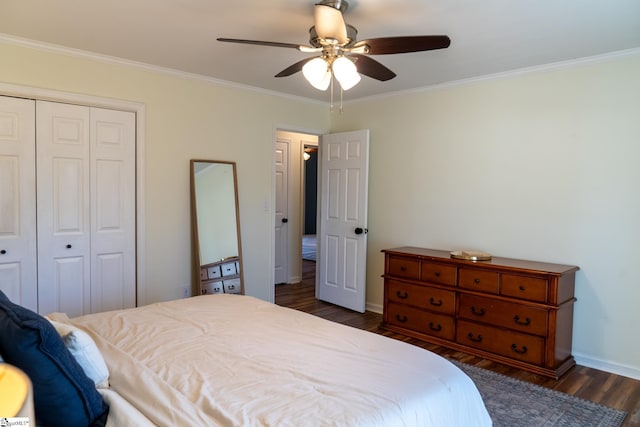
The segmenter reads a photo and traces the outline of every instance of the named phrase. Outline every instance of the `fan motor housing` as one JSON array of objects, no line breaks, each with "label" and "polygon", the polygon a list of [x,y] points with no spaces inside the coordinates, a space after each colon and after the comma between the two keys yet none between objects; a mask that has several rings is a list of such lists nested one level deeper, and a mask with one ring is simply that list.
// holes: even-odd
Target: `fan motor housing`
[{"label": "fan motor housing", "polygon": [[[314,25],[309,30],[310,37],[309,42],[311,46],[316,48],[320,48],[326,46],[322,43],[322,39],[318,36]],[[349,47],[356,41],[357,35],[357,29],[351,25],[345,24],[346,26],[348,42],[342,47]]]}]

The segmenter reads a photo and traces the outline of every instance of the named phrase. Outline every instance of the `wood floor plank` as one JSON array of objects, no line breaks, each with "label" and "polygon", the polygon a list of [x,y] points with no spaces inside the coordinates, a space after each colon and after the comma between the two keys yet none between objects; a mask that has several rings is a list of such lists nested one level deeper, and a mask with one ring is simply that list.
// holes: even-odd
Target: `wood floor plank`
[{"label": "wood floor plank", "polygon": [[640,427],[640,381],[582,366],[575,366],[557,381],[552,379],[473,356],[457,351],[384,330],[379,327],[382,320],[381,314],[371,312],[359,313],[331,304],[320,301],[315,298],[315,263],[311,261],[303,261],[303,271],[301,283],[276,285],[275,294],[276,304],[302,311],[333,321],[376,333],[421,347],[445,357],[504,374],[514,378],[529,382],[611,407],[628,412],[622,427]]}]

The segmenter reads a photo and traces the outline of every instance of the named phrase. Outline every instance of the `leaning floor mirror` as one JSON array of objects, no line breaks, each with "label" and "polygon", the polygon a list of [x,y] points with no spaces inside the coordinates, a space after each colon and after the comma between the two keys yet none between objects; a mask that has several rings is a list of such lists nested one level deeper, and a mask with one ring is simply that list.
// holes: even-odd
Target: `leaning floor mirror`
[{"label": "leaning floor mirror", "polygon": [[240,294],[244,293],[240,232],[236,164],[235,162],[210,160],[190,160],[191,198],[194,271],[194,294],[205,294],[230,293]]}]

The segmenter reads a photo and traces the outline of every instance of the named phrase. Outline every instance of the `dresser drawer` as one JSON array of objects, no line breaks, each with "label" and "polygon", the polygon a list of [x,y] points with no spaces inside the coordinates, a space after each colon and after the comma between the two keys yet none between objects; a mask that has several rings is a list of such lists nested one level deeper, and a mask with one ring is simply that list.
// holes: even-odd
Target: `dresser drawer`
[{"label": "dresser drawer", "polygon": [[385,273],[396,277],[419,280],[420,271],[420,261],[416,259],[394,256],[388,256],[388,269]]},{"label": "dresser drawer", "polygon": [[491,298],[462,294],[459,297],[459,309],[458,316],[462,318],[508,328],[524,332],[542,336],[546,336],[548,314],[547,310],[527,306],[516,303],[512,303],[503,301],[497,301]]},{"label": "dresser drawer", "polygon": [[459,287],[473,290],[497,294],[499,290],[499,274],[495,272],[474,269],[460,268],[459,273],[458,285]]},{"label": "dresser drawer", "polygon": [[209,294],[215,294],[224,293],[224,290],[222,281],[209,281],[205,282],[201,282],[201,293],[202,295]]},{"label": "dresser drawer", "polygon": [[222,276],[220,265],[217,265],[210,267],[207,269],[208,273],[208,279],[212,279],[219,278]]},{"label": "dresser drawer", "polygon": [[399,304],[389,302],[387,305],[386,319],[389,324],[408,329],[418,332],[439,337],[445,339],[450,340],[454,340],[454,322],[453,317],[442,314],[438,314]]},{"label": "dresser drawer", "polygon": [[546,279],[533,277],[509,274],[502,274],[501,281],[501,288],[500,293],[503,295],[523,299],[539,302],[546,302],[547,298],[547,292],[548,282]]},{"label": "dresser drawer", "polygon": [[229,262],[221,265],[222,276],[227,276],[236,275],[237,273],[236,267],[236,263],[234,262]]},{"label": "dresser drawer", "polygon": [[459,319],[457,326],[456,339],[458,343],[470,346],[511,358],[534,364],[541,365],[544,360],[544,339],[536,336],[505,330],[489,326],[477,324]]},{"label": "dresser drawer", "polygon": [[237,278],[233,279],[229,279],[223,280],[223,284],[224,292],[227,293],[232,293],[236,294],[240,293],[241,289],[241,287],[240,278]]},{"label": "dresser drawer", "polygon": [[456,267],[448,265],[424,261],[421,262],[421,280],[423,281],[445,285],[455,286],[456,280]]},{"label": "dresser drawer", "polygon": [[390,301],[419,307],[434,311],[453,315],[455,312],[455,291],[448,291],[432,287],[410,284],[390,279],[386,279],[386,285],[387,299]]}]

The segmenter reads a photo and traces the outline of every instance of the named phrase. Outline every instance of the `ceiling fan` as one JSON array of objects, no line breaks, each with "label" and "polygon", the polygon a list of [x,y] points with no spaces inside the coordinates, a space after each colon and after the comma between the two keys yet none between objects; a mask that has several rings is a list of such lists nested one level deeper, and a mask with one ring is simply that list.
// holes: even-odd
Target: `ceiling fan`
[{"label": "ceiling fan", "polygon": [[326,90],[335,77],[343,90],[348,90],[360,81],[360,73],[382,82],[394,78],[396,74],[378,61],[373,59],[368,55],[380,55],[416,52],[447,48],[450,44],[450,38],[445,35],[404,36],[375,38],[357,41],[357,31],[355,27],[345,23],[343,14],[348,8],[348,2],[344,0],[323,0],[314,5],[314,25],[309,29],[310,36],[309,45],[252,40],[225,38],[218,38],[217,41],[297,49],[306,53],[319,53],[320,55],[299,61],[278,73],[274,77],[286,77],[302,71],[306,79],[317,89]]}]

